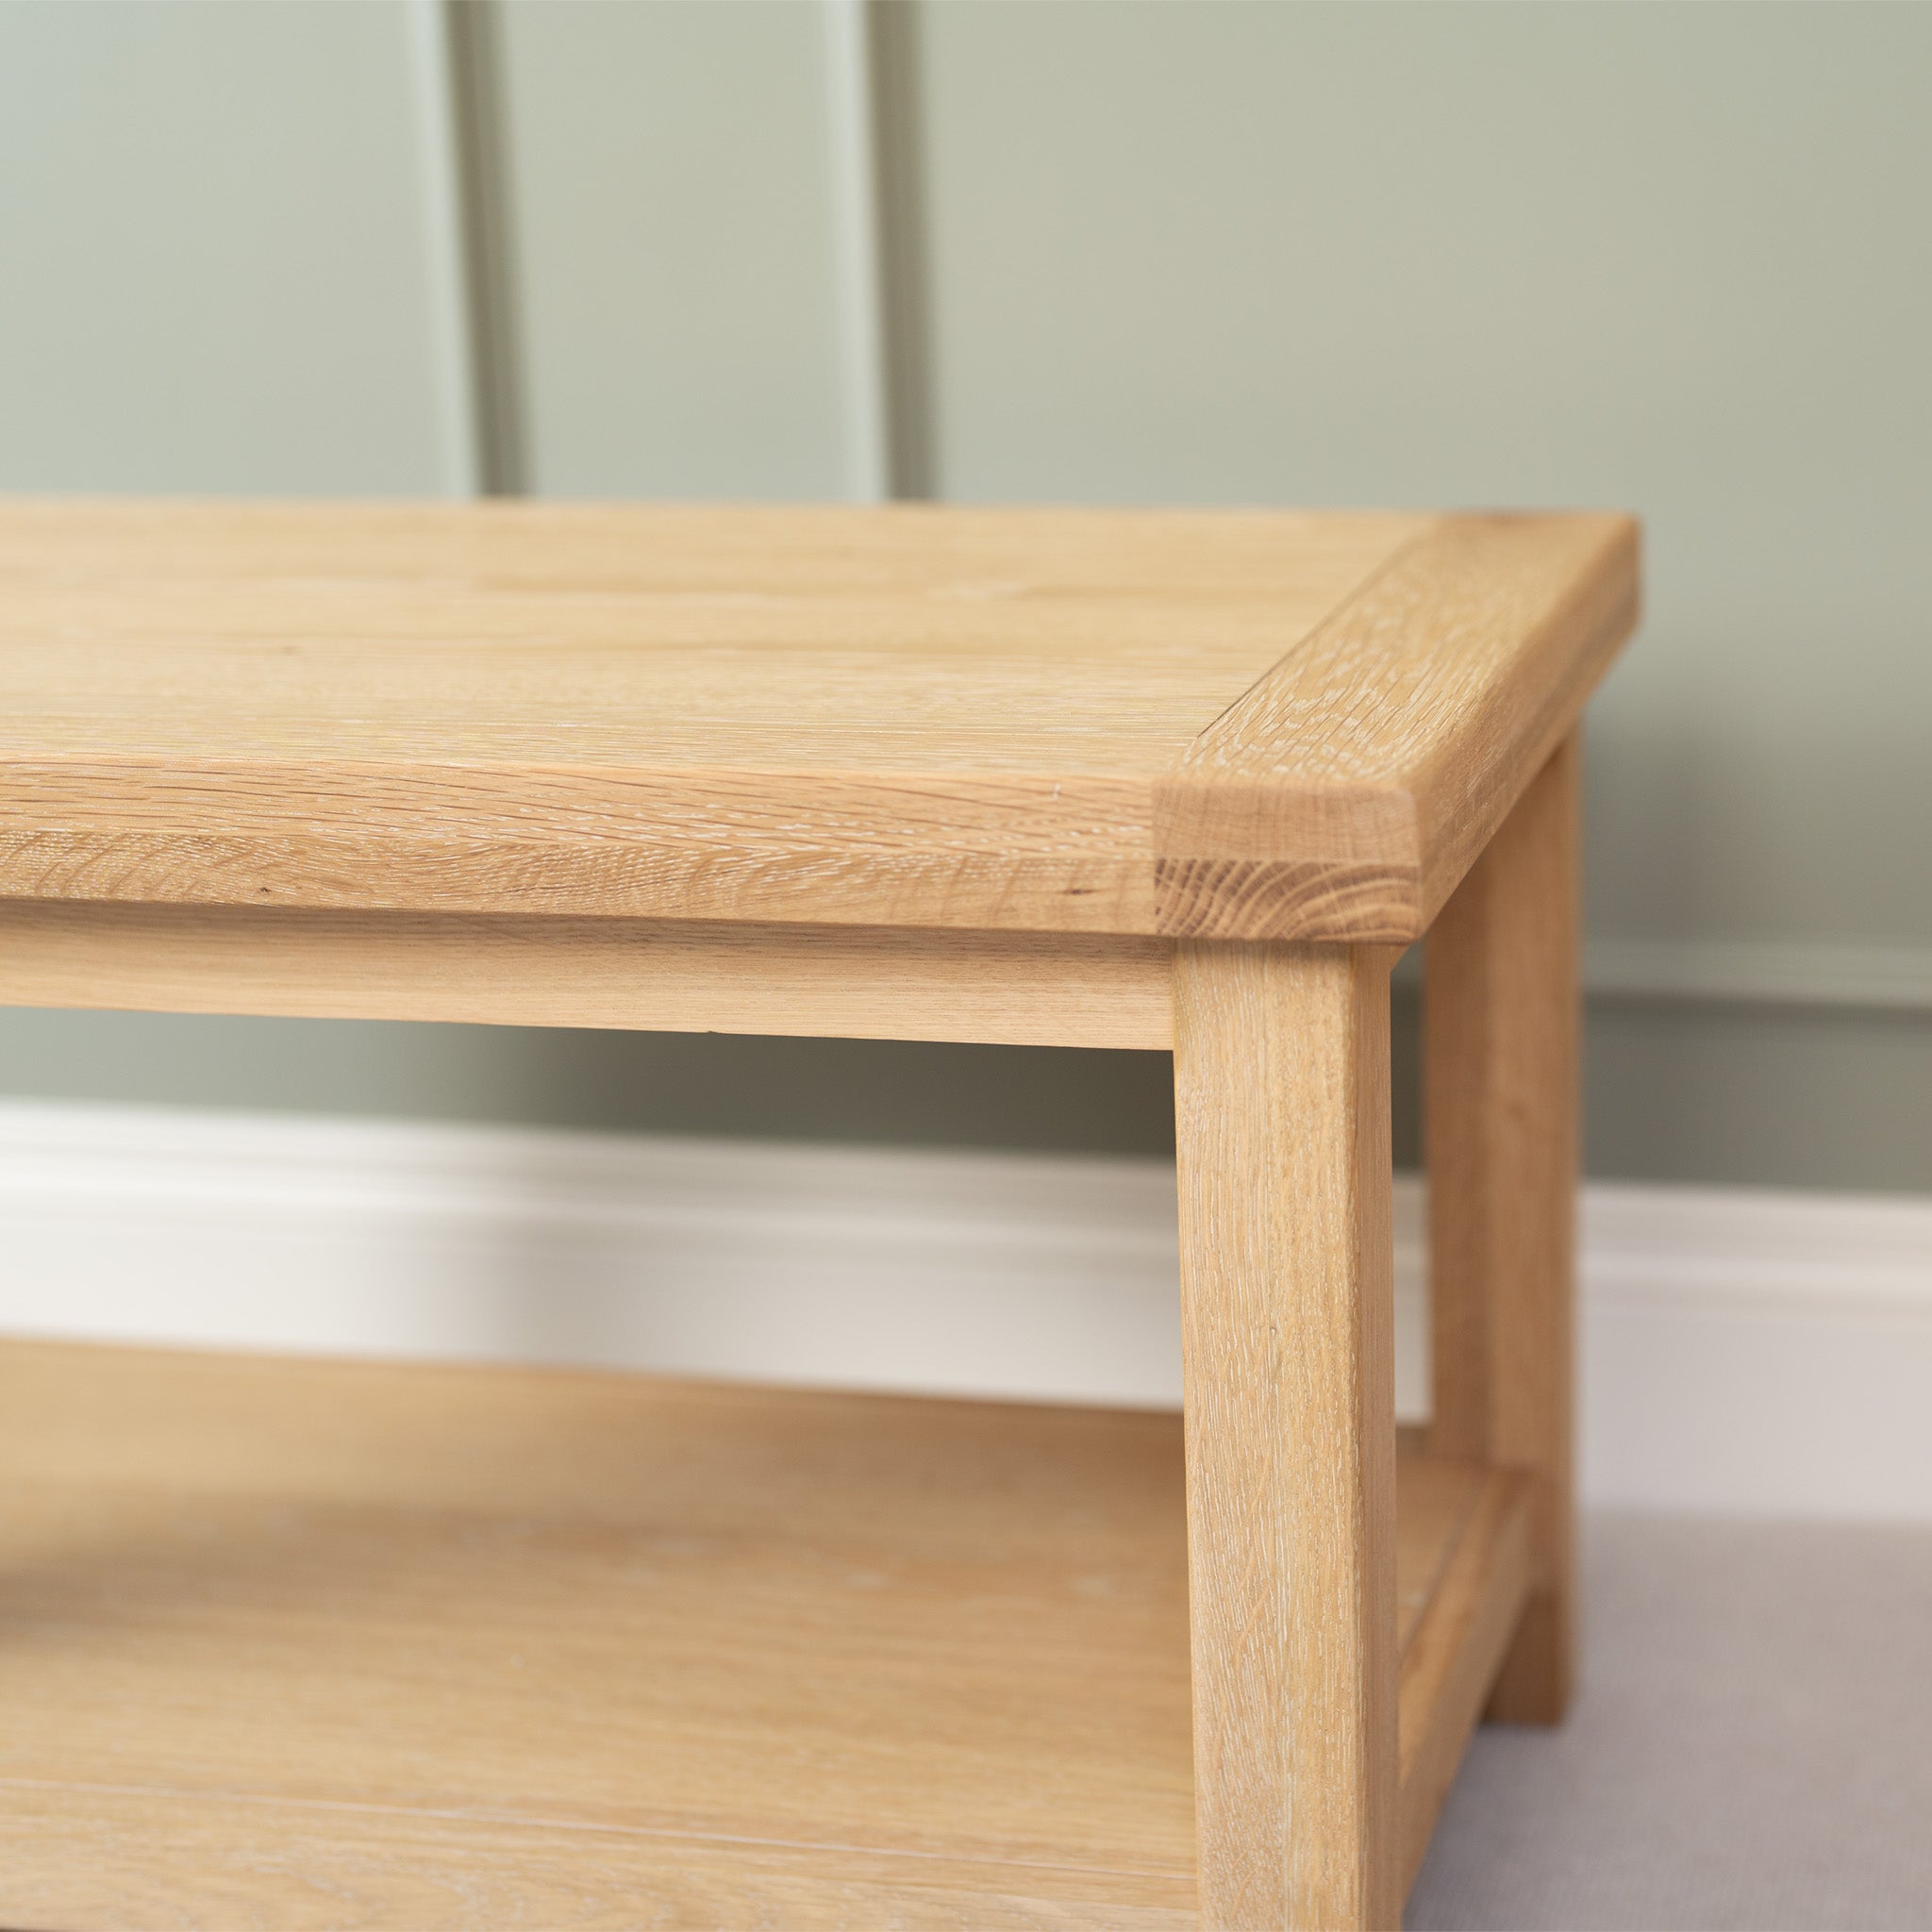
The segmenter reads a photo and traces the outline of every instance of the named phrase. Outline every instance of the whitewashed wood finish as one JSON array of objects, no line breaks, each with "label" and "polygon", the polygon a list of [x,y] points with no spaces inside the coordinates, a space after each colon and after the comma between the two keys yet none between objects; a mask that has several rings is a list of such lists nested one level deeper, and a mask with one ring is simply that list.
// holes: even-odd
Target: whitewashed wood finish
[{"label": "whitewashed wood finish", "polygon": [[1169,941],[1079,935],[420,913],[390,913],[0,899],[0,1002],[61,1007],[1162,1049],[1172,1042]]},{"label": "whitewashed wood finish", "polygon": [[[1401,1824],[1387,943],[1419,932],[1566,730],[1635,617],[1636,530],[1624,518],[950,510],[39,505],[0,513],[0,878],[10,959],[0,991],[72,1004],[1161,1045],[1158,995],[1168,988],[1176,1074],[1194,1782],[1200,1919],[1208,1931],[1394,1924],[1407,1840]],[[1514,1576],[1494,1534],[1454,1596],[1485,1606],[1436,1644],[1421,1801],[1434,1813]],[[1050,1849],[1003,1825],[970,1853],[1028,1863]],[[1557,1531],[1548,1507],[1538,1529],[1546,1587]]]},{"label": "whitewashed wood finish", "polygon": [[877,508],[782,509],[496,504],[456,507],[18,504],[0,513],[0,891],[12,897],[1374,941],[1413,938],[1584,698],[1635,617],[1636,539],[1624,518]]},{"label": "whitewashed wood finish", "polygon": [[1264,1927],[1388,1927],[1398,1922],[1395,1524],[1388,986],[1391,954],[1371,949],[1184,944],[1176,955],[1175,1054],[1200,1903],[1207,1932],[1257,1932]]},{"label": "whitewashed wood finish", "polygon": [[1394,942],[1419,937],[1522,790],[1566,731],[1637,620],[1637,530],[1626,519],[1490,517],[1444,518],[1390,559],[1389,565],[1198,737],[1157,787],[1158,923],[1163,932],[1222,937],[1304,936]]},{"label": "whitewashed wood finish", "polygon": [[1579,1119],[1579,749],[1574,736],[1549,760],[1458,888],[1429,935],[1425,986],[1427,1158],[1429,1171],[1435,1440],[1441,1452],[1535,1474],[1535,1591],[1494,1696],[1494,1715],[1514,1722],[1556,1723],[1567,1708],[1575,1651],[1574,1423],[1574,1287]]},{"label": "whitewashed wood finish", "polygon": [[[1,1550],[13,1614],[60,1641],[0,1646],[0,1918],[10,1924],[486,1932],[550,1926],[992,1926],[1000,1932],[1187,1932],[1195,1925],[1181,1424],[1174,1415],[926,1402],[517,1371],[304,1363],[15,1344],[0,1349]],[[1444,1591],[1491,1483],[1478,1469],[1407,1458],[1391,1600],[1419,1656],[1439,1657],[1459,1614]],[[1406,1693],[1404,1735],[1439,1730],[1427,1672]]]},{"label": "whitewashed wood finish", "polygon": [[[1531,1480],[1518,1474],[1493,1469],[1458,1497],[1461,1510],[1455,1532],[1444,1539],[1444,1562],[1430,1581],[1430,1612],[1406,1638],[1401,1668],[1399,1884],[1405,1898],[1416,1881],[1444,1801],[1522,1618],[1533,1580]],[[1401,1463],[1397,1487],[1419,1488],[1414,1471],[1471,1467],[1409,1458]],[[1405,1520],[1411,1506],[1406,1491],[1398,1498]]]}]

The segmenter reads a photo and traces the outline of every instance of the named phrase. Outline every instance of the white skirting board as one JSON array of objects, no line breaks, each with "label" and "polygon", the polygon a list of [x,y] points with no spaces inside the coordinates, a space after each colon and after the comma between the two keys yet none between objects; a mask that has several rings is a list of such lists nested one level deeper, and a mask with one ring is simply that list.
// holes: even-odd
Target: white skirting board
[{"label": "white skirting board", "polygon": [[[12,1102],[0,1104],[0,1328],[9,1332],[234,1347],[633,1366],[696,1374],[1002,1396],[1164,1405],[1179,1399],[1174,1174],[1161,1161],[603,1137],[539,1131]],[[1582,1471],[1586,1497],[1600,1505],[1724,1513],[1932,1520],[1932,1201],[1591,1185],[1582,1211]],[[1396,1190],[1400,1409],[1424,1414],[1427,1384],[1421,1186],[1406,1176]]]}]

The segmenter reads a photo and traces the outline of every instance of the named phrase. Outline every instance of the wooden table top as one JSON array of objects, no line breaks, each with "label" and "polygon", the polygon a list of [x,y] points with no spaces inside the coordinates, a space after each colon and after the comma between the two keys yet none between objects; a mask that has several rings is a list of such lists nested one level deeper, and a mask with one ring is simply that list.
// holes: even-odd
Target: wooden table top
[{"label": "wooden table top", "polygon": [[1404,942],[1417,935],[1575,715],[1636,618],[1638,538],[1625,517],[641,506],[242,504],[64,500],[0,506],[0,897],[596,915]]}]

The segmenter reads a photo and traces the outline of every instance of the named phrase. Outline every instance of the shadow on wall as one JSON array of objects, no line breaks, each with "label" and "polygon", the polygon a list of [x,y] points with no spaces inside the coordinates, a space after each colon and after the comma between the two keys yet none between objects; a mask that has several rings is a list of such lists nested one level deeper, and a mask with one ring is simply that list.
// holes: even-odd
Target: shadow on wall
[{"label": "shadow on wall", "polygon": [[[873,1041],[0,1008],[0,1060],[7,1091],[20,1096],[558,1126],[594,1130],[854,1143],[1168,1156],[1174,1150],[1171,1057],[1150,1052]],[[1416,995],[1398,988],[1393,1006],[1396,1164],[1416,1165]]]}]

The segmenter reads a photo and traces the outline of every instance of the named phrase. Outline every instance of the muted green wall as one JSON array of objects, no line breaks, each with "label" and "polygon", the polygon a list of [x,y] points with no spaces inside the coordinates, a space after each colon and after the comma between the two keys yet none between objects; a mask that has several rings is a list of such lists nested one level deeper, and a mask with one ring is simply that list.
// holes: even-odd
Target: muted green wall
[{"label": "muted green wall", "polygon": [[497,8],[500,96],[494,129],[516,284],[527,489],[551,495],[837,497],[843,489],[840,343],[824,22],[815,4],[746,0],[740,4],[584,4],[514,0]]},{"label": "muted green wall", "polygon": [[410,493],[438,488],[439,428],[415,92],[402,9],[393,6],[167,4],[25,0],[0,7],[0,489]]},{"label": "muted green wall", "polygon": [[[1648,520],[1651,618],[1591,720],[1590,1166],[1603,1175],[1906,1191],[1932,1185],[1932,361],[1931,8],[1878,6],[1339,6],[1143,0],[1024,8],[924,0],[890,23],[894,351],[927,486],[956,498],[1630,506]],[[0,18],[0,488],[421,492],[449,488],[453,341],[436,305],[447,212],[432,192],[437,77],[401,5],[12,0]],[[837,495],[856,471],[832,65],[814,0],[508,0],[491,12],[496,84],[473,101],[507,291],[491,337],[508,345],[521,482],[551,494]],[[1160,1057],[18,1012],[0,1014],[0,1091],[701,1131],[1149,1151],[1169,1145],[1168,1068]],[[1399,1052],[1404,1152],[1413,1157],[1413,1052]]]}]

